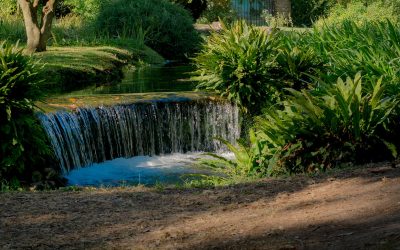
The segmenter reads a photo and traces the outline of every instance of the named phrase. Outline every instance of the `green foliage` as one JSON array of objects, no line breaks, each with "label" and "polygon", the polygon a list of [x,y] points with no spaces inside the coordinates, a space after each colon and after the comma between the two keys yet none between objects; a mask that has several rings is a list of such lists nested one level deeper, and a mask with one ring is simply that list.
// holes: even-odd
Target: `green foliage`
[{"label": "green foliage", "polygon": [[[271,153],[280,155],[280,164],[290,172],[300,172],[311,170],[328,168],[337,163],[352,161],[356,163],[361,163],[376,160],[389,159],[394,147],[385,147],[385,145],[392,145],[396,142],[383,140],[380,133],[388,134],[392,133],[388,125],[397,115],[396,109],[400,100],[398,96],[387,96],[387,85],[382,83],[382,78],[373,84],[372,90],[361,81],[361,77],[358,73],[353,80],[349,78],[344,82],[339,78],[336,84],[328,84],[320,82],[318,90],[311,91],[301,90],[303,91],[290,90],[290,95],[282,104],[284,108],[280,110],[271,110],[257,120],[257,136],[263,142]],[[285,155],[289,150],[290,154]]]},{"label": "green foliage", "polygon": [[341,25],[345,21],[352,21],[358,25],[362,25],[369,22],[383,21],[388,20],[395,23],[399,21],[398,16],[392,3],[388,3],[383,1],[375,1],[371,3],[366,5],[363,1],[356,1],[346,5],[338,4],[333,7],[327,17],[319,19],[315,24],[319,27],[326,25],[333,26],[337,25]]},{"label": "green foliage", "polygon": [[254,114],[260,112],[260,99],[264,102],[273,101],[276,97],[276,87],[271,80],[272,76],[271,69],[275,67],[275,59],[276,55],[273,52],[276,46],[274,37],[274,33],[268,33],[254,27],[248,25],[243,21],[237,21],[230,26],[224,27],[222,33],[214,33],[210,36],[200,52],[194,60],[198,69],[196,73],[200,76],[195,79],[200,80],[198,88],[214,91],[239,105],[244,110]]},{"label": "green foliage", "polygon": [[267,10],[264,10],[261,15],[265,20],[267,26],[272,27],[291,27],[293,26],[293,22],[291,16],[286,15],[281,13],[275,13],[275,15],[270,14]]},{"label": "green foliage", "polygon": [[[388,157],[392,151],[384,146],[394,144],[394,142],[383,141],[380,133],[391,134],[388,125],[397,116],[396,109],[400,100],[398,96],[387,96],[387,85],[383,84],[381,79],[374,83],[372,91],[362,83],[360,74],[357,74],[353,80],[349,78],[344,82],[339,78],[336,84],[332,85],[320,82],[320,89],[311,92],[304,90],[300,91],[290,90],[291,94],[283,104],[283,110],[270,110],[257,120],[258,137],[265,142],[266,148],[275,150],[270,151],[275,154],[279,151],[281,163],[288,164],[285,168],[292,172],[301,172],[308,169],[323,168],[329,167],[338,162],[354,161],[360,163]],[[292,151],[284,162],[282,158],[283,149]]]},{"label": "green foliage", "polygon": [[41,126],[34,114],[34,106],[33,101],[38,99],[41,96],[38,87],[39,82],[37,65],[32,62],[30,58],[23,56],[21,50],[15,47],[2,43],[0,46],[0,134],[1,141],[0,148],[0,181],[3,183],[11,183],[10,186],[14,187],[20,184],[42,181],[54,177],[53,172],[45,169],[51,155],[51,151],[48,145],[47,139]]},{"label": "green foliage", "polygon": [[167,58],[171,59],[176,58],[182,58],[187,54],[194,52],[200,41],[200,37],[193,27],[193,21],[189,13],[180,6],[169,2],[165,0],[138,0],[134,1],[126,0],[115,0],[106,4],[99,13],[99,17],[96,21],[96,30],[102,30],[110,37],[128,37],[137,35],[138,30],[144,31],[146,35],[146,44]]},{"label": "green foliage", "polygon": [[68,6],[70,7],[73,14],[82,16],[86,18],[92,19],[96,18],[103,4],[108,1],[100,0],[87,0],[83,1],[79,0],[64,0],[64,5]]},{"label": "green foliage", "polygon": [[276,60],[278,66],[275,70],[275,81],[280,82],[282,86],[286,88],[289,87],[299,90],[310,86],[312,82],[311,76],[314,76],[326,70],[324,59],[320,54],[319,50],[310,45],[309,33],[301,33],[292,32],[288,33],[279,33],[279,45],[277,51],[277,56]]},{"label": "green foliage", "polygon": [[232,22],[237,16],[237,15],[233,9],[231,4],[231,0],[207,0],[207,6],[206,10],[202,13],[201,20],[202,23],[210,23],[216,21],[222,20],[225,22]]},{"label": "green foliage", "polygon": [[26,39],[26,35],[23,20],[22,18],[16,15],[1,15],[0,13],[0,41],[4,40],[15,41],[21,40],[25,41]]},{"label": "green foliage", "polygon": [[267,104],[275,103],[279,98],[284,88],[290,87],[299,89],[307,85],[311,74],[315,74],[324,68],[323,62],[316,50],[308,45],[308,34],[285,33],[276,31],[266,32],[256,27],[247,25],[244,21],[238,21],[229,26],[224,26],[223,32],[211,34],[201,51],[194,59],[197,69],[198,88],[214,91],[239,105],[244,111],[254,115],[260,113],[262,108]]},{"label": "green foliage", "polygon": [[233,145],[233,144],[223,139],[219,139],[228,149],[228,150],[234,154],[234,157],[230,158],[225,157],[215,154],[209,153],[208,156],[211,156],[211,158],[205,158],[201,159],[200,164],[215,170],[218,172],[222,173],[221,180],[237,179],[251,177],[259,177],[267,175],[266,169],[262,167],[261,161],[265,161],[266,160],[261,158],[263,146],[253,130],[250,130],[249,135],[249,145],[244,142],[238,141],[237,145]]},{"label": "green foliage", "polygon": [[281,104],[282,108],[271,107],[265,114],[256,118],[255,132],[250,131],[250,146],[241,145],[235,146],[225,142],[228,147],[235,155],[237,159],[227,159],[214,155],[216,160],[205,160],[205,165],[223,169],[228,177],[235,176],[255,177],[319,171],[328,169],[347,162],[360,163],[390,159],[397,156],[397,150],[400,145],[396,138],[396,132],[391,127],[392,121],[396,120],[398,114],[397,110],[400,101],[400,97],[387,95],[387,85],[383,83],[381,78],[375,82],[371,90],[361,81],[361,75],[357,74],[354,79],[348,78],[345,82],[339,78],[336,84],[329,84],[319,81],[319,88],[313,91],[288,89],[289,95]]},{"label": "green foliage", "polygon": [[323,28],[317,28],[304,40],[308,40],[308,44],[317,52],[326,66],[324,71],[317,76],[331,82],[342,76],[352,76],[361,71],[367,84],[372,83],[382,76],[384,80],[388,85],[388,90],[393,94],[399,93],[400,67],[400,25],[387,22],[369,22],[359,26],[353,22],[345,22],[338,26],[323,26]]},{"label": "green foliage", "polygon": [[326,16],[331,8],[336,2],[335,0],[295,0],[291,1],[292,13],[292,19],[294,26],[307,26],[307,27],[311,26],[313,22],[317,20],[322,16]]},{"label": "green foliage", "polygon": [[[234,175],[257,176],[316,171],[324,170],[347,162],[360,163],[392,159],[397,156],[397,152],[400,146],[399,120],[400,64],[400,25],[389,20],[384,22],[368,22],[361,24],[344,20],[340,25],[315,27],[312,32],[292,33],[275,31],[259,44],[255,43],[257,39],[249,36],[251,28],[241,24],[224,30],[220,33],[213,34],[196,59],[201,87],[216,91],[242,106],[249,107],[257,104],[259,108],[267,100],[272,104],[256,119],[255,134],[250,140],[250,144],[227,145],[238,156],[236,160],[218,158],[219,166],[229,169]],[[262,89],[256,93],[240,91],[247,84]],[[259,62],[257,69],[262,69],[262,80],[258,82],[259,73],[251,67]],[[274,98],[267,98],[271,85],[275,91]],[[252,46],[260,48],[258,53],[253,54]],[[265,53],[263,46],[269,46]]]},{"label": "green foliage", "polygon": [[0,11],[0,21],[2,17],[13,14],[15,13],[17,9],[17,5],[15,0],[1,0],[0,2],[1,6]]}]

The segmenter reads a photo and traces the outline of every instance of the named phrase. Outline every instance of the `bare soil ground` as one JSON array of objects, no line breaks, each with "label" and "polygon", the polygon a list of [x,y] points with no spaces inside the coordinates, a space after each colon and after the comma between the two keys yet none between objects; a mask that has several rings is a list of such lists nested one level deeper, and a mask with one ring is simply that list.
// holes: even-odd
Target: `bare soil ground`
[{"label": "bare soil ground", "polygon": [[252,183],[212,189],[194,189],[190,190],[168,189],[161,191],[145,188],[122,188],[75,191],[30,192],[8,193],[0,194],[0,249],[7,249],[400,249],[400,169],[381,164],[312,178],[304,176],[281,179],[266,179]]}]

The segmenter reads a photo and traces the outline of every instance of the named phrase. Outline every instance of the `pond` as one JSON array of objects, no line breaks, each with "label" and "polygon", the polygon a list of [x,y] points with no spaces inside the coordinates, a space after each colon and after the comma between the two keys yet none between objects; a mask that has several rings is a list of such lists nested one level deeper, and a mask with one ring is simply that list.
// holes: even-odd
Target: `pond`
[{"label": "pond", "polygon": [[121,83],[111,86],[95,86],[49,99],[47,105],[58,108],[52,109],[44,108],[50,112],[39,115],[64,175],[69,180],[69,185],[90,186],[111,186],[139,184],[152,185],[159,183],[169,184],[182,182],[181,175],[192,174],[211,174],[211,172],[201,168],[196,163],[203,152],[213,152],[224,153],[225,147],[217,138],[223,138],[230,142],[235,142],[240,137],[240,117],[238,108],[230,103],[191,91],[196,85],[189,79],[192,68],[186,65],[166,65],[150,67],[134,71],[127,71],[125,79]]}]

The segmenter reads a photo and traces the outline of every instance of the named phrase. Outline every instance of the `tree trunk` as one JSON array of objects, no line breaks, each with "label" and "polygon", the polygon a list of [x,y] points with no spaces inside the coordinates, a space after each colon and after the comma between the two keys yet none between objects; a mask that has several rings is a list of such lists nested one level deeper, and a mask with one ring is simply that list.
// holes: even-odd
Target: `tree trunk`
[{"label": "tree trunk", "polygon": [[32,2],[29,0],[18,0],[19,5],[22,11],[25,25],[27,37],[27,52],[29,53],[45,51],[46,49],[47,42],[51,35],[51,29],[52,23],[54,16],[54,8],[57,0],[42,0],[43,7],[41,15],[41,21],[39,26],[37,11],[39,6],[40,0],[35,0]]}]

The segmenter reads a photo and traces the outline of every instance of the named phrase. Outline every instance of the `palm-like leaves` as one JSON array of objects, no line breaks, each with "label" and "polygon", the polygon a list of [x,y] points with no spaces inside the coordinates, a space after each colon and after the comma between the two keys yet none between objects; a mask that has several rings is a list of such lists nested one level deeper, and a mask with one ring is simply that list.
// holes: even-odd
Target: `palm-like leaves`
[{"label": "palm-like leaves", "polygon": [[[259,140],[263,141],[270,152],[280,150],[299,139],[303,140],[312,138],[312,144],[322,146],[335,143],[339,147],[332,150],[340,150],[348,144],[364,147],[375,147],[367,143],[381,141],[380,145],[386,145],[392,147],[393,143],[383,140],[377,130],[386,130],[386,134],[392,132],[386,129],[391,120],[397,116],[396,110],[400,100],[398,96],[385,96],[387,85],[383,84],[381,78],[374,84],[372,92],[367,91],[362,82],[361,75],[357,74],[354,79],[347,78],[345,82],[339,78],[334,86],[321,82],[319,91],[296,90],[290,89],[288,99],[283,104],[284,110],[270,110],[264,116],[257,118],[257,136]],[[393,148],[388,149],[393,152]]]},{"label": "palm-like leaves", "polygon": [[247,25],[244,21],[238,21],[228,27],[224,25],[222,33],[212,33],[202,50],[194,60],[198,69],[196,72],[198,77],[194,78],[199,81],[198,88],[214,91],[223,96],[236,103],[245,111],[260,110],[260,102],[266,102],[274,98],[275,92],[274,83],[270,81],[271,77],[271,68],[275,67],[275,56],[273,52],[276,46],[277,41],[273,39],[275,33],[268,33],[252,26]]}]

